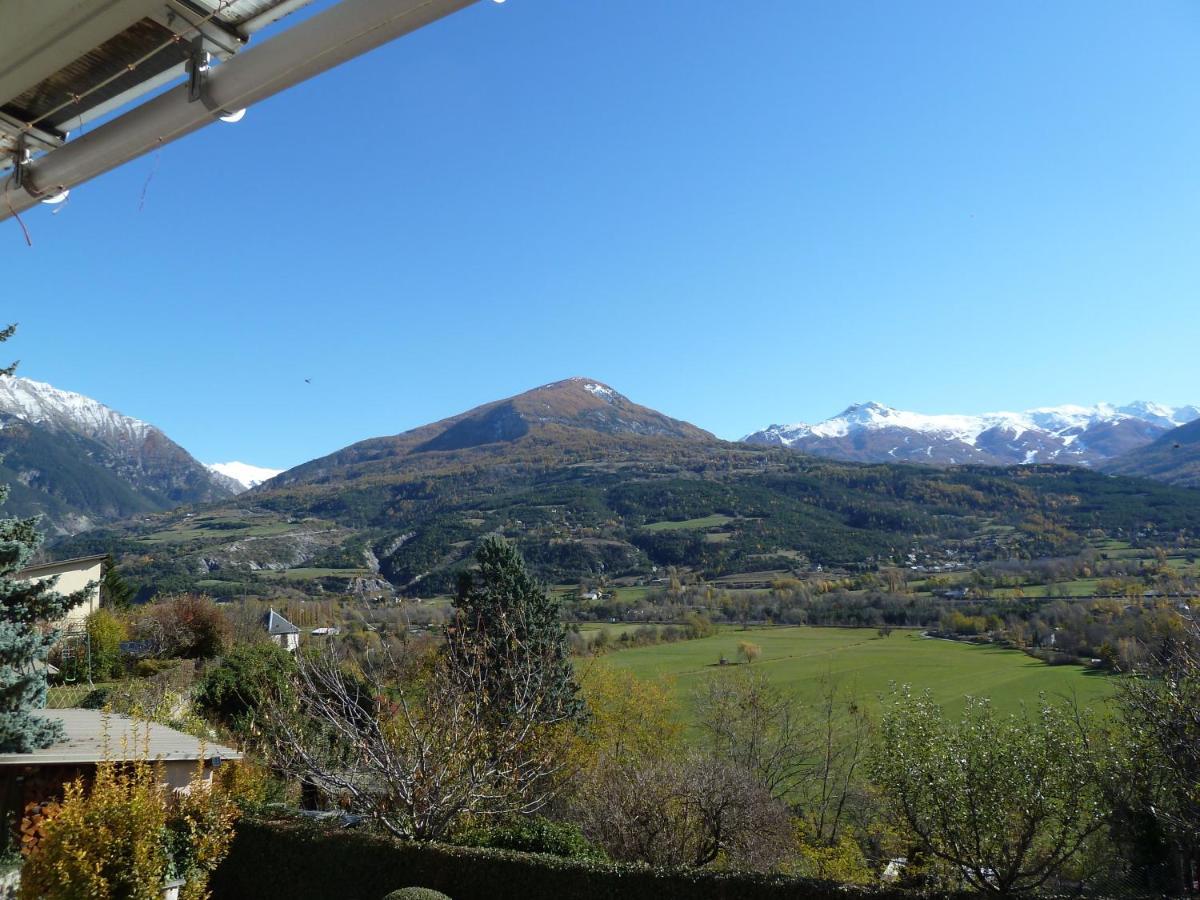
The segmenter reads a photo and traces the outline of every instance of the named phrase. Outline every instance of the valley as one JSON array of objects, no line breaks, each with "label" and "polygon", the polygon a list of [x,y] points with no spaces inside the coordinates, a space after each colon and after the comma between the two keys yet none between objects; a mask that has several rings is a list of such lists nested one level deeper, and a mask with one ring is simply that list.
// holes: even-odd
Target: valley
[{"label": "valley", "polygon": [[611,666],[649,680],[664,679],[675,701],[675,709],[686,718],[691,714],[699,684],[719,670],[718,659],[739,663],[738,643],[752,642],[762,653],[753,663],[741,662],[808,707],[818,706],[829,686],[871,710],[894,685],[909,684],[917,691],[929,690],[937,701],[953,712],[960,710],[966,696],[987,697],[1001,712],[1019,712],[1021,707],[1036,703],[1040,694],[1077,700],[1083,708],[1106,701],[1113,689],[1110,675],[1074,666],[1050,666],[1015,650],[930,639],[913,630],[895,631],[883,637],[873,629],[786,627],[741,629],[730,627],[712,637],[613,652],[584,665]]}]

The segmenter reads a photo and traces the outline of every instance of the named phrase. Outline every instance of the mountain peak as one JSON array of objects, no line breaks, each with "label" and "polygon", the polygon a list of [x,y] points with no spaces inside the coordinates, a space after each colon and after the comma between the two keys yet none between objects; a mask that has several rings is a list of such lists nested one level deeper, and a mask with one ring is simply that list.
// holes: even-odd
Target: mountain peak
[{"label": "mountain peak", "polygon": [[637,404],[599,380],[578,376],[544,385],[507,399],[490,403],[428,428],[446,425],[436,437],[416,448],[420,450],[464,449],[471,446],[516,440],[532,432],[558,428],[576,429],[615,435],[622,434],[712,440],[712,435],[694,426]]},{"label": "mountain peak", "polygon": [[464,413],[396,435],[365,440],[286,472],[278,481],[279,486],[326,478],[335,479],[352,467],[370,464],[378,471],[397,471],[441,465],[422,455],[435,452],[507,452],[505,446],[533,440],[541,453],[554,454],[554,447],[579,459],[601,454],[605,448],[625,452],[636,445],[652,453],[654,444],[639,442],[656,439],[717,443],[714,434],[636,403],[598,379],[577,376],[545,384],[520,394],[473,408]]},{"label": "mountain peak", "polygon": [[838,415],[813,425],[772,426],[745,437],[746,442],[787,446],[810,453],[859,461],[892,462],[1013,464],[1043,462],[1068,462],[1091,465],[1150,442],[1169,429],[1200,418],[1200,409],[1193,407],[1170,407],[1142,400],[1120,407],[1104,402],[1092,406],[1068,405],[1030,409],[1023,412],[999,412],[974,415],[926,414],[899,410],[874,401],[852,404]]},{"label": "mountain peak", "polygon": [[43,514],[50,532],[73,533],[102,522],[141,512],[166,509],[176,505],[224,498],[232,492],[230,485],[219,480],[155,426],[120,413],[89,397],[22,377],[0,376],[0,481],[14,484],[6,512],[27,515]]},{"label": "mountain peak", "polygon": [[0,377],[0,411],[34,424],[80,433],[90,438],[103,441],[124,440],[144,441],[153,429],[148,423],[122,414],[87,396],[57,388],[49,384],[18,376]]},{"label": "mountain peak", "polygon": [[572,376],[572,377],[544,385],[525,393],[530,394],[548,393],[552,394],[564,391],[569,392],[576,392],[581,391],[610,402],[617,399],[626,399],[609,385],[597,379],[580,376]]}]

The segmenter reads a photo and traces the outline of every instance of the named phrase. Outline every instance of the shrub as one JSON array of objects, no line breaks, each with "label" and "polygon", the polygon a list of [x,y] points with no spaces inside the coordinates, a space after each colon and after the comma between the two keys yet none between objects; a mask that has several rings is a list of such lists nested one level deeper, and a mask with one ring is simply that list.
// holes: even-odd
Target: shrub
[{"label": "shrub", "polygon": [[397,883],[426,884],[458,900],[537,900],[568,897],[575,900],[793,900],[899,900],[913,896],[888,887],[870,891],[814,879],[704,870],[669,870],[494,850],[401,841],[357,830],[331,829],[316,824],[242,819],[229,857],[213,875],[213,895],[226,900],[249,900],[265,896],[304,900],[379,900]]},{"label": "shrub", "polygon": [[238,646],[228,653],[220,665],[210,669],[197,686],[193,699],[198,709],[227,727],[242,733],[252,728],[255,715],[267,695],[286,691],[296,667],[292,655],[274,643],[263,642],[258,644]]},{"label": "shrub", "polygon": [[157,900],[170,863],[162,839],[166,830],[167,810],[154,767],[143,761],[125,769],[106,763],[98,767],[93,785],[88,789],[81,778],[66,785],[62,804],[39,824],[39,838],[26,844],[27,855],[21,878],[22,900],[71,900],[82,897]]},{"label": "shrub", "polygon": [[139,678],[149,678],[179,667],[179,659],[166,659],[146,658],[138,661],[134,667],[134,674]]},{"label": "shrub", "polygon": [[455,842],[461,846],[480,847],[546,854],[568,858],[583,859],[601,859],[604,855],[590,844],[579,829],[573,825],[560,823],[539,816],[516,820],[489,827],[470,829],[457,836]]},{"label": "shrub", "polygon": [[211,658],[221,654],[230,641],[232,630],[231,622],[209,597],[192,594],[181,594],[146,607],[136,627],[139,638],[153,641],[161,656],[189,658]]},{"label": "shrub", "polygon": [[419,887],[408,887],[389,893],[383,900],[451,900],[448,896],[438,891],[431,889]]},{"label": "shrub", "polygon": [[88,692],[80,702],[79,706],[84,709],[98,710],[103,709],[110,703],[113,693],[111,688],[105,687],[94,689]]},{"label": "shrub", "polygon": [[86,628],[90,646],[92,677],[96,679],[105,680],[118,677],[122,670],[120,644],[126,637],[126,624],[108,609],[100,608],[89,615],[86,622]]},{"label": "shrub", "polygon": [[37,807],[23,823],[25,861],[20,886],[22,900],[160,900],[163,881],[172,876],[187,879],[180,900],[201,900],[206,897],[209,876],[226,854],[232,839],[236,810],[219,790],[210,790],[200,780],[199,772],[186,792],[172,793],[162,782],[161,769],[142,758],[131,761],[101,761],[90,784],[81,776],[65,786],[62,804]]}]

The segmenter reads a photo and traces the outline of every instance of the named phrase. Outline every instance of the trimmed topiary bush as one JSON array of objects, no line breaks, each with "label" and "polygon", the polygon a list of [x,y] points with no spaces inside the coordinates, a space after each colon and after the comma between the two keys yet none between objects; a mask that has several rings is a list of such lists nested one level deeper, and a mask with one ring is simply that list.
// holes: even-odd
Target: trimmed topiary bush
[{"label": "trimmed topiary bush", "polygon": [[454,843],[460,846],[509,850],[531,853],[541,853],[568,858],[588,860],[601,860],[605,855],[589,843],[577,826],[554,822],[542,817],[532,817],[501,824],[473,829],[456,836]]},{"label": "trimmed topiary bush", "polygon": [[451,900],[448,896],[438,891],[432,889],[420,887],[407,887],[390,893],[382,900]]}]

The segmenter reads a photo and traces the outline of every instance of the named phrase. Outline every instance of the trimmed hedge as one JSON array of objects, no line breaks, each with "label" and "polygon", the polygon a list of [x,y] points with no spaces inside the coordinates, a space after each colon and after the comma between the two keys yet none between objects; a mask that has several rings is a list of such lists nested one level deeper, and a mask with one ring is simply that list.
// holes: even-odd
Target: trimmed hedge
[{"label": "trimmed hedge", "polygon": [[230,854],[213,875],[210,886],[214,900],[260,900],[264,897],[285,897],[289,900],[379,900],[400,885],[418,885],[444,892],[455,900],[608,900],[813,900],[859,898],[863,900],[895,900],[912,895],[897,889],[866,890],[823,881],[763,875],[686,870],[654,870],[646,867],[600,863],[508,851],[405,842],[363,831],[338,829],[307,822],[246,820],[240,821]]}]

